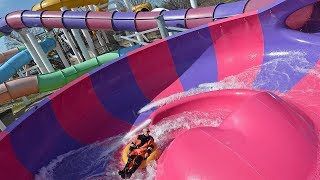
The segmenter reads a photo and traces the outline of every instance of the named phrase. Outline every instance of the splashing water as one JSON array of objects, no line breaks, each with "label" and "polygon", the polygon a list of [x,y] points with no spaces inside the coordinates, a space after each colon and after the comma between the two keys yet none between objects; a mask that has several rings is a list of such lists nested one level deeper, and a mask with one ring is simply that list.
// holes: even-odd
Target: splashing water
[{"label": "splashing water", "polygon": [[[314,67],[314,64],[308,61],[307,62],[306,54],[301,52],[295,51],[291,52],[279,52],[271,54],[269,55],[275,57],[262,65],[252,67],[238,74],[229,76],[218,82],[213,82],[200,84],[196,87],[184,92],[177,93],[151,103],[147,105],[140,109],[138,113],[143,113],[148,111],[154,109],[161,107],[167,104],[185,97],[207,92],[220,90],[225,89],[245,89],[262,90],[267,89],[276,94],[283,97],[287,95],[276,90],[281,89],[290,84],[291,79],[288,72],[291,74],[311,74],[314,76],[313,81],[315,83],[309,83],[306,88],[295,93],[306,94],[312,92],[311,94],[320,93],[320,86],[318,87],[317,85],[320,80],[320,68],[319,64]],[[262,74],[256,78],[256,75],[260,73],[260,71],[268,72],[268,74]],[[303,99],[305,99],[305,96],[299,96]],[[318,101],[316,105],[320,105],[320,101]]]},{"label": "splashing water", "polygon": [[100,174],[104,171],[108,161],[109,162],[112,161],[111,157],[117,148],[121,146],[122,139],[125,135],[118,135],[120,136],[112,137],[107,139],[102,142],[98,142],[67,153],[59,156],[54,160],[49,163],[49,165],[40,169],[38,174],[35,177],[36,180],[40,180],[63,179],[77,179],[91,177],[89,176]]},{"label": "splashing water", "polygon": [[206,83],[198,85],[198,87],[194,88],[191,89],[187,91],[174,94],[167,97],[148,104],[139,110],[138,113],[140,114],[156,108],[158,108],[182,98],[190,96],[207,92],[225,89],[250,89],[251,86],[249,81],[248,80],[252,75],[258,71],[259,67],[253,67],[236,76],[230,76],[221,81],[212,83]]},{"label": "splashing water", "polygon": [[[123,144],[123,139],[125,135],[122,134],[117,136],[108,138],[102,142],[98,142],[67,153],[59,156],[48,165],[40,169],[38,174],[35,176],[35,180],[54,179],[120,179],[118,172],[124,165],[121,158],[122,149],[126,144]],[[163,151],[175,137],[177,135],[188,129],[200,126],[206,126],[217,127],[221,122],[230,112],[225,109],[218,109],[213,112],[208,113],[192,112],[184,112],[178,115],[165,118],[165,119],[152,127],[150,127],[152,131],[151,134],[154,138],[160,150]],[[157,163],[154,160],[146,169],[138,170],[132,177],[132,179],[155,179]]]},{"label": "splashing water", "polygon": [[[151,103],[142,108],[139,112],[139,114],[164,105],[185,97],[206,92],[224,89],[254,89],[258,90],[263,89],[272,83],[272,92],[295,104],[300,104],[304,107],[309,108],[311,113],[320,112],[320,100],[318,96],[320,93],[320,66],[313,67],[313,64],[307,61],[305,54],[298,52],[291,52],[292,57],[282,57],[281,54],[274,54],[274,59],[260,66],[253,67],[239,74],[227,77],[219,82],[207,83],[201,84],[197,87],[185,92],[178,93]],[[117,173],[118,169],[122,168],[124,165],[120,159],[123,146],[123,134],[118,136],[109,138],[102,142],[95,143],[59,156],[48,165],[40,169],[38,174],[36,175],[36,179],[115,179],[120,179]],[[151,128],[151,133],[162,152],[176,136],[191,128],[202,126],[206,126],[217,127],[231,112],[226,109],[216,109],[215,112],[202,113],[198,112],[184,112],[181,114],[167,117]],[[304,89],[298,89],[290,92],[290,94],[276,91],[290,82],[290,76],[288,70],[292,73],[297,74],[308,74],[312,76],[312,83],[303,84]],[[132,179],[154,179],[156,174],[157,162],[153,160],[145,170],[139,170],[133,175]],[[255,79],[256,75],[263,70],[269,73]],[[320,163],[317,164],[316,176],[320,177]],[[316,117],[320,120],[317,114],[312,117]],[[318,179],[313,177],[312,179]]]}]

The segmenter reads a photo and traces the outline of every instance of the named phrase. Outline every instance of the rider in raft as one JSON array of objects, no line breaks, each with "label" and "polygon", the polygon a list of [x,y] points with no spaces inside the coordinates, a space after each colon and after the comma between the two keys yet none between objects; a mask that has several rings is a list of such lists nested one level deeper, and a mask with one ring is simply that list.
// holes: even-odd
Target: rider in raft
[{"label": "rider in raft", "polygon": [[[142,130],[142,134],[135,136],[131,144],[130,143],[130,148],[128,154],[128,160],[124,168],[124,169],[119,171],[119,176],[120,174],[122,178],[130,178],[131,176],[138,168],[141,165],[142,161],[147,159],[151,153],[154,147],[154,141],[153,137],[149,135],[150,131],[147,127]],[[129,168],[130,164],[134,159],[134,162],[131,168]]]}]

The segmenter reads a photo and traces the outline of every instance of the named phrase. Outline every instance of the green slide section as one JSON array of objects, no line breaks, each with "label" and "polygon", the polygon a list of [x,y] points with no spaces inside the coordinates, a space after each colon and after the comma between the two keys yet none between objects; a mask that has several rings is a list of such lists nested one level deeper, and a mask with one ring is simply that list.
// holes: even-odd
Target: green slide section
[{"label": "green slide section", "polygon": [[24,46],[21,46],[17,47],[19,51],[25,50],[27,48]]},{"label": "green slide section", "polygon": [[50,91],[61,88],[70,82],[101,65],[111,61],[119,57],[119,53],[116,51],[114,52],[108,53],[97,57],[76,65],[74,65],[68,68],[61,70],[48,74],[38,75],[38,78],[39,92],[45,92]]}]

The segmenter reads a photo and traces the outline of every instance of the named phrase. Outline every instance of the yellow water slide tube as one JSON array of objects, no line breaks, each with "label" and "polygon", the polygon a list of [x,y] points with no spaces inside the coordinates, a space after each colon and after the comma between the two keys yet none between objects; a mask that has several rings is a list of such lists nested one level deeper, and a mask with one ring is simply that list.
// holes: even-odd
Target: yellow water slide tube
[{"label": "yellow water slide tube", "polygon": [[152,5],[149,3],[143,3],[141,4],[140,4],[136,6],[132,7],[132,11],[134,12],[147,11],[151,11],[152,9]]},{"label": "yellow water slide tube", "polygon": [[42,10],[42,11],[46,10],[53,11],[60,11],[60,8],[65,6],[66,7],[69,9],[71,8],[84,6],[91,5],[99,5],[103,4],[108,3],[109,0],[44,0],[39,3],[33,6],[32,9],[33,11],[37,11]]}]

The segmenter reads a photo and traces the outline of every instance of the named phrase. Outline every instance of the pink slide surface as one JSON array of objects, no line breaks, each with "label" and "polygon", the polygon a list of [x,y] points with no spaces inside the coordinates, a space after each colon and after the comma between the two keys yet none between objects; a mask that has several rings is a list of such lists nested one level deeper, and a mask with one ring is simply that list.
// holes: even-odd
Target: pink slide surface
[{"label": "pink slide surface", "polygon": [[[320,178],[319,140],[320,114],[320,71],[319,60],[320,2],[315,0],[250,0],[224,4],[205,9],[211,17],[205,19],[211,21],[213,16],[216,21],[197,27],[139,48],[125,55],[107,63],[81,76],[45,99],[18,119],[1,134],[0,149],[0,172],[3,179],[119,179],[118,170],[124,166],[120,157],[124,146],[130,142],[126,137],[134,129],[151,121],[151,134],[162,152],[158,160],[149,164],[147,168],[137,171],[131,179],[182,179],[255,180],[259,179],[286,180],[316,180]],[[60,22],[62,16],[58,15],[60,25],[80,28],[84,28],[91,22],[104,21],[101,12],[92,17],[92,13],[75,14],[68,11],[63,14],[63,22]],[[135,30],[141,19],[136,21],[136,14],[114,13],[108,22],[116,30]],[[39,26],[52,18],[45,17],[50,11],[33,13],[26,11],[19,11],[17,16],[6,16],[19,21],[18,25],[35,24]],[[186,10],[179,10],[172,12],[166,11],[165,20],[167,24],[185,24]],[[9,26],[1,26],[0,31],[8,33],[12,31]],[[80,18],[73,23],[64,23]],[[0,25],[6,23],[0,18]],[[236,11],[244,14],[234,15]]]}]

